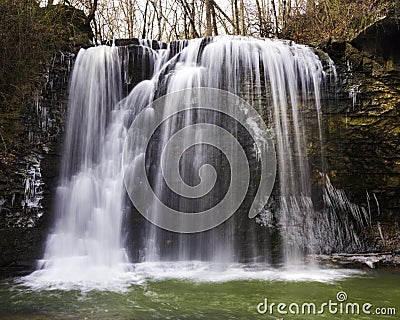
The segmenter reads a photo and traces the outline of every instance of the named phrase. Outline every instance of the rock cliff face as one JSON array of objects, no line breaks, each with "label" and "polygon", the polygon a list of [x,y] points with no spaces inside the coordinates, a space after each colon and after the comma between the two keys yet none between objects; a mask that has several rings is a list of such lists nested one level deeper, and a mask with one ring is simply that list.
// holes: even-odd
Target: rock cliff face
[{"label": "rock cliff face", "polygon": [[372,219],[371,228],[366,231],[371,250],[392,250],[400,247],[400,69],[400,20],[396,17],[387,17],[371,26],[350,42],[330,42],[322,47],[335,62],[338,68],[339,77],[337,86],[330,91],[334,93],[328,100],[324,112],[326,148],[328,173],[336,187],[343,188],[359,204],[363,205],[371,211]]},{"label": "rock cliff face", "polygon": [[0,192],[0,249],[2,253],[0,259],[0,266],[12,270],[24,269],[33,265],[33,261],[41,255],[42,245],[46,236],[51,206],[51,199],[58,176],[58,165],[60,161],[60,146],[67,103],[66,98],[69,75],[73,65],[74,55],[70,53],[63,53],[59,52],[54,55],[48,70],[43,75],[45,82],[44,86],[33,93],[32,103],[26,107],[25,112],[18,115],[18,117],[8,116],[2,118],[2,126],[7,128],[7,132],[16,135],[17,152],[12,154],[9,160],[2,163]]},{"label": "rock cliff face", "polygon": [[[58,177],[58,168],[61,157],[60,153],[67,102],[67,94],[70,73],[72,69],[75,55],[81,46],[86,46],[90,44],[89,38],[91,31],[82,24],[85,19],[83,12],[67,6],[59,5],[49,8],[42,9],[44,14],[47,9],[51,13],[57,12],[57,17],[66,24],[63,32],[59,37],[59,51],[55,52],[47,63],[37,62],[39,68],[30,71],[35,83],[30,86],[36,88],[31,94],[31,103],[22,103],[28,99],[12,98],[7,101],[7,105],[0,108],[0,252],[0,277],[28,272],[33,268],[36,260],[42,256],[43,247],[51,220],[51,214],[52,198]],[[21,85],[15,89],[25,92],[25,88]],[[37,74],[37,70],[43,70],[41,74]],[[42,51],[44,57],[48,54]]]}]

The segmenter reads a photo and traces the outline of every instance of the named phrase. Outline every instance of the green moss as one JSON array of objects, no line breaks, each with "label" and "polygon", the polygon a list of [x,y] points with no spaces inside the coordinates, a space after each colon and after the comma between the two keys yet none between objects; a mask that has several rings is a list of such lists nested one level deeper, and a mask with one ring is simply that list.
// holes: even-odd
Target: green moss
[{"label": "green moss", "polygon": [[380,119],[373,117],[348,117],[347,119],[343,119],[341,120],[351,126],[362,126],[362,127],[374,125],[380,121]]},{"label": "green moss", "polygon": [[77,44],[75,40],[77,37],[79,42],[88,41],[87,34],[91,31],[84,28],[85,15],[79,10],[63,5],[52,6],[41,9],[35,0],[2,0],[0,4],[0,35],[0,76],[0,102],[3,108],[11,110],[31,100],[32,90],[42,85],[43,79],[41,75],[46,68],[53,53],[60,50],[73,49]]},{"label": "green moss", "polygon": [[0,5],[0,111],[0,170],[4,172],[13,160],[18,158],[18,154],[22,154],[26,140],[26,126],[25,122],[28,115],[28,107],[31,103],[34,92],[42,88],[46,80],[44,75],[49,68],[54,52],[63,51],[77,51],[80,46],[90,44],[88,35],[91,31],[84,26],[85,16],[83,12],[72,7],[59,5],[41,8],[35,0],[1,0]]}]

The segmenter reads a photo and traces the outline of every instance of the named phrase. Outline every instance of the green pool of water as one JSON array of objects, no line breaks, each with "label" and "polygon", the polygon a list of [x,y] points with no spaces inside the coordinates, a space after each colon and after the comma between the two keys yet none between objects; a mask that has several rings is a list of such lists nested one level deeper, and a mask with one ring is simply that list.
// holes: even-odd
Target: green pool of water
[{"label": "green pool of water", "polygon": [[[0,319],[157,319],[308,319],[400,319],[400,270],[389,270],[367,271],[327,282],[313,281],[290,281],[284,280],[242,279],[223,281],[197,281],[185,279],[148,279],[139,284],[131,284],[125,292],[117,292],[90,290],[85,292],[78,290],[34,290],[11,280],[1,282],[0,287]],[[360,308],[358,313],[356,305]],[[387,313],[382,315],[377,313]]]}]

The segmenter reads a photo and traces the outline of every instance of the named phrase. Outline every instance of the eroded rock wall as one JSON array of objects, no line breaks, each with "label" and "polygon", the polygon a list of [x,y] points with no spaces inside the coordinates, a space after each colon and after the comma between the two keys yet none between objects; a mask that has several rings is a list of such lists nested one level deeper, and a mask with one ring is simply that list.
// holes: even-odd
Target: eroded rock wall
[{"label": "eroded rock wall", "polygon": [[52,203],[51,199],[58,176],[58,166],[60,162],[60,145],[62,138],[67,102],[67,92],[69,77],[74,62],[74,54],[62,52],[54,53],[52,60],[44,74],[44,86],[33,93],[32,101],[16,118],[8,114],[2,118],[2,124],[7,127],[7,132],[14,135],[16,140],[14,148],[17,152],[12,153],[9,160],[2,163],[0,178],[0,249],[2,253],[0,257],[0,267],[12,270],[25,269],[33,266],[34,262],[41,254],[42,248],[47,232],[47,228],[50,221],[48,213],[51,209]]},{"label": "eroded rock wall", "polygon": [[392,250],[400,248],[400,74],[400,21],[398,17],[387,17],[369,27],[351,42],[329,42],[322,47],[336,63],[339,76],[336,86],[331,88],[331,96],[325,101],[324,134],[328,173],[336,187],[344,189],[354,201],[371,211],[372,220],[371,227],[365,231],[371,250]]}]

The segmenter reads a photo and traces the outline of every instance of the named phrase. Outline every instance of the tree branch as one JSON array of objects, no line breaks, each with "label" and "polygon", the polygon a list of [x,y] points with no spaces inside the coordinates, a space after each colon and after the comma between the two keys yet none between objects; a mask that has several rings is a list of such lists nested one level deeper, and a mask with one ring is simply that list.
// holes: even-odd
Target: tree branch
[{"label": "tree branch", "polygon": [[88,16],[84,23],[85,27],[89,27],[91,22],[95,17],[95,14],[97,7],[98,0],[94,0],[93,5],[92,5]]}]

